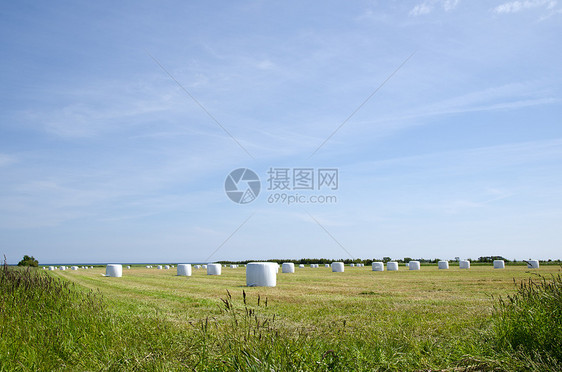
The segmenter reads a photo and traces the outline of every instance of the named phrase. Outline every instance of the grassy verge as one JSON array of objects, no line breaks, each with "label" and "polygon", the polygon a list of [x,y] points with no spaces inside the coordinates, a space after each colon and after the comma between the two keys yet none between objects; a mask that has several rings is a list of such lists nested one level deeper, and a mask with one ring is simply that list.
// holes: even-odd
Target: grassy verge
[{"label": "grassy verge", "polygon": [[517,284],[518,289],[515,294],[499,299],[493,316],[493,340],[497,351],[511,354],[522,361],[529,369],[536,369],[558,371],[562,370],[562,276],[558,274],[550,277],[539,275],[535,278],[530,278]]},{"label": "grassy verge", "polygon": [[50,276],[33,269],[8,268],[5,264],[0,273],[0,370],[5,371],[30,370],[41,371],[66,370],[110,370],[139,369],[165,367],[166,358],[160,359],[174,343],[172,328],[168,323],[147,318],[124,317],[109,311],[99,294],[80,290],[71,282]]}]

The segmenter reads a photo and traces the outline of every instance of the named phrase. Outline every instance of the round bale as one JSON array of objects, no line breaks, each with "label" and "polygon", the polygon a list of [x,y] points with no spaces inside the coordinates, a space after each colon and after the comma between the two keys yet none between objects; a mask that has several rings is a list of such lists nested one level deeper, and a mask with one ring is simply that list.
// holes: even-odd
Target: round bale
[{"label": "round bale", "polygon": [[108,277],[122,277],[122,265],[120,264],[108,264],[106,267],[106,272],[105,276]]},{"label": "round bale", "polygon": [[418,261],[410,261],[408,265],[409,266],[409,270],[420,270],[420,262]]},{"label": "round bale", "polygon": [[334,262],[331,264],[332,270],[332,272],[344,272],[344,263],[342,262]]},{"label": "round bale", "polygon": [[532,269],[538,269],[539,267],[539,261],[537,260],[528,260],[527,263],[527,268]]},{"label": "round bale", "polygon": [[387,271],[398,271],[399,268],[398,263],[399,262],[387,262]]},{"label": "round bale", "polygon": [[276,281],[277,263],[267,262],[251,262],[246,265],[246,281],[248,287],[276,287]]},{"label": "round bale", "polygon": [[294,263],[290,262],[288,262],[282,264],[282,273],[294,273],[295,271]]},{"label": "round bale", "polygon": [[177,267],[177,275],[180,276],[191,276],[192,272],[192,269],[191,264],[178,264]]},{"label": "round bale", "polygon": [[221,275],[221,270],[222,268],[220,264],[208,264],[207,267],[207,275]]},{"label": "round bale", "polygon": [[504,269],[505,267],[505,265],[504,260],[494,260],[493,263],[493,268],[496,269]]}]

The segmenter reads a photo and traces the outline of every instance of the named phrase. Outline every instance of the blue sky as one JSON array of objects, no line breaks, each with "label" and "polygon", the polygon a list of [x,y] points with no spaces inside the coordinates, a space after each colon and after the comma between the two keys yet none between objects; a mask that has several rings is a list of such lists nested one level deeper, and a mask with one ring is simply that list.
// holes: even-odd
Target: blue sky
[{"label": "blue sky", "polygon": [[[28,253],[45,262],[189,262],[227,259],[384,257],[475,258],[485,255],[502,255],[508,258],[560,258],[562,214],[562,1],[507,1],[417,0],[413,1],[302,2],[230,1],[186,2],[16,2],[4,4],[0,13],[1,82],[0,119],[0,250],[12,264]],[[267,171],[271,168],[338,168],[339,183],[334,204],[268,204]],[[223,186],[228,173],[237,168],[252,168],[263,181],[257,200],[240,206],[227,198]],[[318,190],[299,193],[307,197],[327,194]],[[216,122],[185,92],[188,91]]]}]

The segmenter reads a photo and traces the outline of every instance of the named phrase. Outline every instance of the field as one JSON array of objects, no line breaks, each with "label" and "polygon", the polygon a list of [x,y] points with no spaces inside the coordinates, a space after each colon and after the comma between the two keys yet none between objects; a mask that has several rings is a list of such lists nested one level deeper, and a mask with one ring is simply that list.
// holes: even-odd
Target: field
[{"label": "field", "polygon": [[[119,319],[120,340],[128,346],[106,345],[110,357],[96,352],[93,360],[67,366],[71,369],[143,369],[166,370],[172,369],[307,370],[486,370],[543,369],[550,366],[556,371],[555,361],[500,347],[494,332],[493,313],[500,299],[517,291],[516,282],[560,273],[560,266],[542,266],[537,270],[530,270],[523,266],[508,266],[502,270],[495,270],[489,265],[472,267],[466,271],[453,266],[448,270],[438,270],[436,265],[426,265],[419,271],[409,271],[403,265],[398,272],[372,272],[369,267],[357,268],[346,267],[345,273],[332,273],[328,267],[297,269],[294,274],[279,274],[276,288],[249,288],[245,286],[245,268],[222,268],[222,276],[207,276],[204,269],[194,269],[191,277],[177,277],[175,269],[165,270],[147,269],[143,267],[124,268],[122,278],[103,277],[104,268],[73,271],[53,271],[44,274],[77,284],[71,290],[86,294],[92,289],[96,299],[103,302],[103,312],[109,319]],[[136,340],[134,345],[127,337],[140,337],[146,341]]]},{"label": "field", "polygon": [[[98,290],[120,310],[150,315],[157,312],[174,321],[181,321],[219,315],[220,298],[225,298],[227,289],[235,298],[242,299],[242,289],[255,303],[258,295],[263,299],[268,298],[268,312],[276,314],[291,325],[317,327],[345,321],[348,328],[372,326],[372,322],[389,326],[411,323],[412,334],[447,333],[458,327],[466,327],[483,320],[491,313],[492,297],[512,293],[516,290],[513,281],[528,278],[538,271],[519,266],[496,271],[489,266],[474,266],[469,270],[461,270],[454,266],[447,270],[439,270],[434,266],[423,266],[421,271],[409,271],[403,265],[398,272],[372,272],[369,267],[357,268],[346,267],[345,273],[332,273],[330,268],[297,268],[294,274],[278,274],[278,286],[273,288],[246,288],[245,283],[245,271],[243,267],[234,269],[222,268],[222,276],[208,276],[205,269],[194,269],[191,277],[177,277],[175,269],[165,270],[147,269],[133,266],[130,270],[124,269],[123,278],[107,278],[102,276],[104,269],[69,271],[55,271],[54,273],[89,289]],[[542,267],[541,273],[557,271],[557,267]]]}]

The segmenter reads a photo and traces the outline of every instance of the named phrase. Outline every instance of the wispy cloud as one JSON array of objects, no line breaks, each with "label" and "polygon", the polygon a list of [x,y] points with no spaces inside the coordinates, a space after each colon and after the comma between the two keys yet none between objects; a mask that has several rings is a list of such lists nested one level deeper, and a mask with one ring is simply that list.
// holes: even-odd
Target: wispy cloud
[{"label": "wispy cloud", "polygon": [[165,86],[161,79],[145,76],[148,81],[153,80],[153,85],[146,82],[132,82],[125,80],[101,81],[103,82],[85,81],[80,86],[62,86],[50,95],[56,98],[57,104],[46,108],[29,109],[20,114],[21,119],[53,135],[66,138],[87,138],[132,128],[149,120],[159,113],[179,113],[187,111],[189,107],[184,103],[183,99],[173,87]]},{"label": "wispy cloud", "polygon": [[443,3],[443,7],[445,11],[449,11],[454,9],[458,4],[460,0],[445,0]]},{"label": "wispy cloud", "polygon": [[413,16],[420,16],[425,15],[430,13],[437,7],[441,7],[444,11],[448,12],[456,8],[460,0],[425,0],[413,7],[409,14]]},{"label": "wispy cloud", "polygon": [[357,131],[365,133],[380,139],[393,135],[408,128],[431,124],[434,118],[450,115],[459,115],[476,112],[513,111],[532,107],[553,105],[562,102],[555,94],[538,82],[521,82],[485,88],[439,100],[429,101],[423,101],[410,108],[399,107],[397,112],[392,109],[382,113],[375,119],[359,121],[353,124]]},{"label": "wispy cloud", "polygon": [[[386,169],[397,169],[405,167],[409,169],[418,169],[426,177],[429,168],[433,173],[450,175],[457,174],[468,174],[476,172],[484,172],[489,169],[507,168],[513,166],[522,166],[523,164],[540,163],[553,160],[562,159],[562,138],[555,139],[510,143],[492,146],[416,155],[388,159],[371,162],[357,163],[350,171],[355,171],[361,173],[366,169],[370,174],[374,171],[381,172]],[[491,199],[506,195],[504,191],[490,187],[486,189]]]},{"label": "wispy cloud", "polygon": [[16,157],[12,156],[13,155],[4,154],[0,153],[0,167],[11,165],[17,161]]},{"label": "wispy cloud", "polygon": [[430,4],[430,2],[425,2],[415,6],[410,12],[410,15],[414,16],[418,16],[428,14],[432,11],[433,7]]},{"label": "wispy cloud", "polygon": [[504,3],[494,8],[494,12],[500,14],[511,13],[515,13],[531,9],[538,8],[553,9],[557,4],[557,0],[526,0],[524,1],[513,1]]}]

